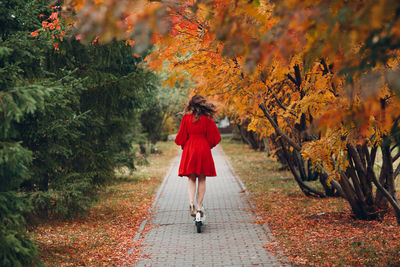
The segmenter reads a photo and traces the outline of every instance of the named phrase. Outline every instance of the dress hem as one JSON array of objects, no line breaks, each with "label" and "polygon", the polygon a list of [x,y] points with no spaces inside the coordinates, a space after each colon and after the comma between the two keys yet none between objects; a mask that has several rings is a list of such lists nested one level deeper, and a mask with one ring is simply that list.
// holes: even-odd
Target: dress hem
[{"label": "dress hem", "polygon": [[[178,176],[183,177],[185,176],[188,177],[192,174],[195,174],[197,176],[200,174],[192,173],[190,174],[178,174]],[[214,174],[216,175],[212,175],[202,174],[205,175],[207,177],[215,177],[218,175]]]}]

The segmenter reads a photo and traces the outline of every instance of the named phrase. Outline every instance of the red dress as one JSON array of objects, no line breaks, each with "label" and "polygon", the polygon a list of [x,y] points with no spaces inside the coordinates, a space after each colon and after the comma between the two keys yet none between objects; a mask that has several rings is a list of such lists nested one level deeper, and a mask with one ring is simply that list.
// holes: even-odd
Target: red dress
[{"label": "red dress", "polygon": [[179,131],[175,139],[175,143],[182,146],[183,151],[179,168],[179,176],[188,176],[192,174],[203,174],[206,176],[216,176],[215,167],[211,152],[211,148],[215,147],[221,140],[219,132],[214,121],[209,117],[202,115],[199,117],[198,121],[194,122],[194,114],[185,114],[182,120]]}]

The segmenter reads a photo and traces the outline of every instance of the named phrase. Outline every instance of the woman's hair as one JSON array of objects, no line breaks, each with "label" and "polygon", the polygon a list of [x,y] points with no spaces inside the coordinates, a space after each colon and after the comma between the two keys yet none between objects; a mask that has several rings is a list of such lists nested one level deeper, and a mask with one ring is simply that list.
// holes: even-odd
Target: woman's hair
[{"label": "woman's hair", "polygon": [[203,96],[195,94],[188,103],[184,111],[185,114],[190,114],[191,112],[194,116],[196,121],[199,119],[200,115],[204,115],[212,118],[215,115],[216,111],[216,106],[213,104],[207,101]]}]

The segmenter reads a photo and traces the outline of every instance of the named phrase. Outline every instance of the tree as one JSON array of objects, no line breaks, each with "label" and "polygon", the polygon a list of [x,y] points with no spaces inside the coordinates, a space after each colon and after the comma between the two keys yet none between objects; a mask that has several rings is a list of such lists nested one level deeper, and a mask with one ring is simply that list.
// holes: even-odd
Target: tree
[{"label": "tree", "polygon": [[40,25],[36,19],[31,20],[32,15],[43,10],[39,1],[32,1],[29,5],[25,5],[25,1],[13,1],[1,5],[0,10],[1,15],[0,64],[0,103],[0,132],[0,227],[0,266],[25,266],[34,263],[38,263],[36,248],[26,231],[24,214],[31,212],[32,206],[26,196],[20,192],[19,186],[30,177],[29,166],[34,156],[31,151],[24,146],[18,131],[18,123],[25,117],[43,108],[46,97],[57,88],[53,84],[39,80],[33,80],[34,72],[41,71],[37,63],[39,59],[34,56],[41,50],[31,45],[29,40],[25,39],[31,29]]},{"label": "tree", "polygon": [[[120,1],[112,4],[103,4],[104,8],[114,14],[126,14],[118,17],[108,17],[116,26],[121,16],[126,22],[116,36],[128,36],[145,44],[154,32],[153,39],[162,48],[161,52],[152,57],[154,67],[167,57],[175,68],[181,67],[193,73],[198,82],[199,91],[214,95],[224,103],[233,105],[241,118],[248,116],[253,120],[249,127],[265,135],[276,134],[279,148],[288,150],[286,158],[288,162],[295,158],[292,171],[302,190],[308,194],[322,196],[319,192],[305,186],[295,176],[302,176],[304,163],[312,162],[311,175],[316,171],[321,178],[327,194],[331,184],[338,193],[346,197],[357,218],[374,218],[378,209],[376,200],[382,195],[391,204],[399,219],[400,211],[392,185],[394,177],[390,178],[397,168],[393,166],[393,155],[383,151],[395,151],[397,147],[391,131],[400,117],[398,91],[399,1],[390,0],[355,2],[350,3],[339,1],[265,1],[257,2],[240,1],[232,2],[219,0],[208,2],[153,2],[136,13],[133,5]],[[384,173],[381,180],[368,176],[368,183],[373,183],[377,189],[373,202],[368,204],[369,186],[363,184],[364,169],[354,163],[357,157],[352,151],[359,146],[367,146],[369,151],[380,148],[384,158]],[[80,19],[82,9],[93,18],[99,15],[98,5],[83,3],[87,7],[75,6]],[[93,36],[94,20],[79,23],[86,36]],[[103,25],[101,36],[106,40],[114,35],[110,33],[110,25]],[[377,162],[367,160],[371,155],[363,152],[357,156],[372,164]],[[361,171],[356,175],[350,175],[351,169]],[[162,23],[153,23],[155,18]],[[182,60],[182,54],[188,57]]]},{"label": "tree", "polygon": [[[396,67],[396,53],[388,52],[385,58],[374,61],[374,65],[365,62],[361,64],[363,69],[346,70],[342,63],[342,49],[329,50],[329,60],[326,54],[321,53],[319,58],[315,56],[315,48],[310,43],[316,40],[309,37],[298,24],[284,24],[290,21],[285,12],[283,18],[271,16],[272,5],[263,8],[261,4],[256,12],[251,4],[240,3],[225,13],[224,20],[229,16],[231,20],[219,21],[218,10],[213,13],[215,22],[208,21],[207,16],[198,16],[190,8],[183,15],[181,10],[175,14],[176,27],[174,46],[168,39],[162,40],[165,45],[165,50],[155,56],[155,62],[160,59],[159,55],[175,56],[190,50],[190,60],[177,60],[174,65],[193,71],[195,76],[199,76],[199,90],[218,97],[224,103],[234,106],[239,117],[243,118],[251,114],[252,120],[249,128],[267,135],[274,133],[276,141],[302,191],[309,195],[324,195],[310,188],[301,181],[318,176],[325,189],[325,193],[331,195],[336,191],[347,199],[356,217],[363,219],[371,219],[380,217],[378,201],[384,196],[389,200],[398,216],[398,208],[392,175],[393,170],[391,153],[386,153],[383,170],[379,176],[382,180],[375,179],[374,156],[363,153],[357,143],[361,143],[375,151],[384,139],[386,145],[381,147],[381,151],[393,151],[397,147],[390,135],[390,130],[399,117],[399,113],[396,109],[399,101],[390,86],[390,81],[376,64],[385,62],[391,74]],[[357,77],[356,73],[365,71],[366,66],[374,67],[375,74],[367,79],[365,75]],[[217,23],[231,23],[236,26],[226,25],[228,31],[222,40],[218,34],[223,27]],[[291,29],[278,37],[273,36],[274,31],[284,28],[282,24]],[[365,87],[373,88],[378,94],[366,94]],[[314,32],[316,38],[325,37],[322,29],[318,32]],[[372,183],[377,186],[376,197],[372,193]],[[365,167],[355,163],[360,156]],[[291,14],[299,12],[297,4]],[[273,8],[280,11],[282,6],[277,5]],[[357,57],[349,54],[349,61]],[[262,51],[272,51],[268,56]],[[219,25],[215,29],[207,25]],[[325,3],[315,9],[326,7]],[[362,55],[371,60],[369,54]],[[265,44],[266,37],[272,38]],[[361,10],[369,10],[364,5]],[[312,28],[312,22],[306,20]],[[330,43],[323,42],[327,47]],[[317,19],[310,15],[310,19]],[[332,58],[334,52],[337,57]],[[261,19],[258,14],[264,15]],[[358,8],[350,6],[345,8]],[[371,174],[367,174],[367,168]]]},{"label": "tree", "polygon": [[98,190],[112,180],[115,168],[119,166],[134,167],[134,152],[132,145],[141,133],[140,115],[143,110],[148,108],[145,99],[153,99],[157,92],[158,81],[156,75],[140,66],[143,57],[134,54],[131,44],[120,40],[102,45],[96,40],[88,46],[79,43],[79,37],[72,34],[73,28],[57,6],[49,8],[47,1],[32,0],[28,1],[10,1],[1,5],[0,9],[2,24],[0,47],[0,131],[0,262],[0,266],[18,266],[39,265],[36,247],[26,231],[26,220],[30,223],[50,217],[57,218],[73,217],[84,213]]},{"label": "tree", "polygon": [[[177,114],[182,111],[188,92],[188,87],[191,85],[187,78],[181,82],[183,83],[164,83],[170,76],[164,71],[158,74],[155,85],[156,86],[154,95],[150,98],[147,99],[146,108],[141,111],[141,116],[140,120],[146,133],[148,141],[151,146],[156,144],[156,142],[162,139],[166,139],[168,134],[163,131],[167,123],[168,119],[176,117]],[[179,127],[179,125],[175,125],[175,127]]]}]

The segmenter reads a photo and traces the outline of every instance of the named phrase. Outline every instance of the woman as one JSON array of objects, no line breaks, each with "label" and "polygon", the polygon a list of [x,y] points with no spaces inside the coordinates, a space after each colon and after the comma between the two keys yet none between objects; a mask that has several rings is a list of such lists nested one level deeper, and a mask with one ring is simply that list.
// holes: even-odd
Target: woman
[{"label": "woman", "polygon": [[203,201],[206,189],[206,176],[216,176],[214,163],[211,152],[211,149],[217,145],[221,139],[219,132],[213,119],[215,112],[215,106],[207,101],[203,96],[195,94],[186,106],[179,130],[175,140],[176,145],[181,145],[183,151],[179,168],[179,176],[188,176],[188,190],[190,205],[190,215],[196,217],[196,208],[194,205],[194,198],[196,191],[196,178],[198,179],[197,202],[197,211],[204,217]]}]

